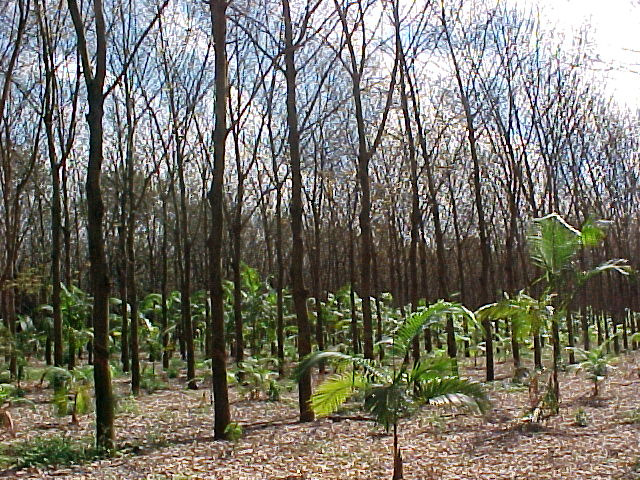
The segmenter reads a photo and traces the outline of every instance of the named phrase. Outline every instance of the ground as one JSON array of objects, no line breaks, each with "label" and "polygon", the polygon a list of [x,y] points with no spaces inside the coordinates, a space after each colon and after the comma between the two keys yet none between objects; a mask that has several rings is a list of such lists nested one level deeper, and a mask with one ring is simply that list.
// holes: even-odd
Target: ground
[{"label": "ground", "polygon": [[[244,435],[236,444],[212,440],[213,422],[208,390],[188,391],[175,379],[169,389],[142,395],[137,400],[123,399],[118,407],[117,434],[124,453],[115,458],[58,470],[25,469],[0,471],[1,479],[155,479],[293,480],[348,479],[390,479],[392,471],[392,438],[372,423],[354,413],[347,415],[349,419],[324,419],[305,424],[296,423],[297,406],[294,393],[285,394],[282,401],[248,400],[233,391],[232,418],[243,426]],[[511,366],[507,363],[498,364],[499,379],[488,388],[494,409],[484,417],[448,412],[437,413],[427,409],[416,417],[404,421],[399,429],[406,479],[501,479],[640,479],[640,353],[622,356],[609,378],[605,381],[599,399],[591,398],[592,385],[582,376],[569,372],[561,374],[561,414],[547,420],[537,432],[522,428],[522,415],[529,402],[528,389],[511,385],[509,379]],[[36,402],[36,408],[13,407],[17,433],[15,441],[6,431],[0,431],[0,443],[21,441],[36,436],[90,436],[93,428],[91,414],[80,418],[80,425],[71,425],[68,418],[55,418],[47,401],[52,393],[31,381],[26,386],[27,396]],[[483,372],[469,364],[463,371],[466,375],[479,378]],[[123,396],[128,387],[123,378],[116,382],[116,390]],[[576,425],[576,414],[582,408],[587,426]]]}]

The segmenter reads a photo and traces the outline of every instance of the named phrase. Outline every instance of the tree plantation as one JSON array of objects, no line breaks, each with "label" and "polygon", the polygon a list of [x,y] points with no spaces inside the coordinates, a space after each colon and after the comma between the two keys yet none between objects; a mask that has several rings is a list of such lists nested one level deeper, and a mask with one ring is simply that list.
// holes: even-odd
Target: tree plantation
[{"label": "tree plantation", "polygon": [[0,0],[0,478],[308,480],[325,479],[640,479],[640,208],[640,119],[638,107],[607,84],[615,65],[604,65],[588,24],[565,35],[532,2],[471,0]]}]

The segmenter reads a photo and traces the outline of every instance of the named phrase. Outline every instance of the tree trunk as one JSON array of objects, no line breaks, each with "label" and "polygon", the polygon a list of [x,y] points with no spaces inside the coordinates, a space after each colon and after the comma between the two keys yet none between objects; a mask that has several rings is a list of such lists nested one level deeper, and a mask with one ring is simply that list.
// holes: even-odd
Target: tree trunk
[{"label": "tree trunk", "polygon": [[111,451],[115,448],[114,407],[109,360],[109,305],[110,283],[103,230],[104,206],[100,184],[103,150],[104,81],[106,73],[106,29],[101,0],[94,0],[93,4],[96,32],[96,62],[95,75],[91,70],[91,65],[85,39],[84,23],[76,0],[68,0],[68,4],[78,40],[78,51],[81,58],[87,91],[89,110],[87,117],[89,132],[89,155],[86,179],[87,217],[87,229],[90,269],[91,290],[93,295],[92,324],[94,332],[93,344],[94,348],[94,376],[96,411],[96,442],[98,447]]},{"label": "tree trunk", "polygon": [[[292,179],[290,212],[291,216],[292,243],[291,262],[291,276],[294,306],[298,325],[298,352],[300,361],[311,352],[311,338],[306,302],[307,294],[304,284],[303,268],[304,264],[302,182],[300,152],[300,136],[298,126],[298,117],[296,99],[296,70],[294,53],[293,32],[289,2],[288,0],[282,0],[285,36],[285,50],[284,54],[287,91],[287,97],[286,101],[287,111],[288,139]],[[314,420],[314,413],[310,406],[310,401],[312,392],[310,371],[301,376],[299,383],[299,400],[300,422],[307,422]]]},{"label": "tree trunk", "polygon": [[168,240],[167,223],[167,218],[166,197],[162,196],[162,223],[163,227],[162,234],[161,259],[162,264],[161,287],[161,299],[162,303],[161,322],[162,361],[163,369],[167,370],[169,366],[170,352],[168,348],[169,335],[167,331],[168,327],[168,310],[167,306],[168,296],[168,273],[167,244]]},{"label": "tree trunk", "polygon": [[[192,259],[191,250],[192,241],[189,235],[189,218],[187,208],[187,195],[184,174],[184,158],[181,145],[178,149],[177,155],[178,159],[178,172],[180,192],[181,232],[183,251],[183,263],[181,283],[181,311],[182,331],[185,345],[187,364],[187,387],[192,390],[197,389],[195,374],[195,356],[191,310],[191,277],[192,273],[191,264]],[[179,136],[178,131],[175,136]]]},{"label": "tree trunk", "polygon": [[214,439],[226,439],[226,429],[230,422],[230,417],[226,365],[224,310],[224,293],[222,283],[223,202],[224,188],[225,148],[227,132],[226,108],[228,91],[227,76],[226,36],[227,26],[226,10],[228,5],[225,0],[209,0],[211,16],[215,58],[215,112],[214,145],[214,166],[213,179],[209,195],[212,226],[208,244],[211,265],[210,272],[210,287],[213,343],[212,348],[212,377],[214,400]]},{"label": "tree trunk", "polygon": [[[453,64],[460,97],[466,121],[466,126],[469,146],[473,167],[472,178],[474,189],[475,205],[478,216],[478,227],[481,251],[480,290],[480,300],[483,304],[490,301],[488,288],[489,283],[490,255],[483,201],[480,167],[480,161],[478,157],[476,137],[476,130],[469,100],[464,88],[460,70],[453,47],[445,17],[445,7],[442,3],[441,18],[447,44],[449,48]],[[494,381],[493,339],[491,323],[490,319],[484,319],[483,324],[485,338],[486,358],[486,381]]]}]

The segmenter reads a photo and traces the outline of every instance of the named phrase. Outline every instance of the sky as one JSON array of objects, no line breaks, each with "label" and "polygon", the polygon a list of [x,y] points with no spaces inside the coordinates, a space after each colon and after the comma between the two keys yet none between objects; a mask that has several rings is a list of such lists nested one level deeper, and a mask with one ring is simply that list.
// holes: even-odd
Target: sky
[{"label": "sky", "polygon": [[625,104],[632,108],[640,107],[640,0],[511,0],[523,5],[536,6],[540,9],[541,20],[559,37],[564,37],[565,41],[570,42],[576,32],[588,24],[590,32],[589,37],[596,55],[601,61],[594,64],[594,68],[602,70],[609,80],[607,86],[620,104]]}]

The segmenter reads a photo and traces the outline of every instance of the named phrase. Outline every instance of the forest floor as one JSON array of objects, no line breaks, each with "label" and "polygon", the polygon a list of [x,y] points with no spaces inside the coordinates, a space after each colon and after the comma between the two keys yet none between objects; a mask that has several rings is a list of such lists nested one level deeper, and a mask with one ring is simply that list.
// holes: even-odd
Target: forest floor
[{"label": "forest floor", "polygon": [[[296,392],[284,393],[282,401],[249,400],[232,391],[232,418],[243,426],[243,437],[236,443],[212,441],[213,419],[208,390],[187,391],[179,380],[170,380],[167,389],[140,396],[134,400],[127,396],[128,385],[124,379],[116,379],[116,392],[123,397],[118,407],[116,425],[119,444],[124,452],[118,456],[79,466],[55,470],[28,469],[0,471],[1,479],[124,479],[182,480],[209,479],[240,480],[390,479],[392,472],[392,438],[372,423],[353,415],[351,419],[323,419],[307,424],[297,424]],[[640,352],[621,356],[616,368],[605,382],[599,398],[591,398],[592,386],[582,375],[563,373],[560,380],[562,400],[559,415],[550,418],[536,432],[521,428],[523,414],[529,403],[528,389],[510,383],[511,365],[503,362],[497,366],[498,380],[488,387],[493,409],[485,417],[427,410],[402,423],[399,430],[406,480],[452,479],[640,479]],[[52,393],[31,381],[26,384],[27,397],[36,403],[35,409],[24,406],[12,408],[18,436],[13,440],[6,431],[0,431],[0,444],[6,445],[39,437],[58,436],[89,438],[93,431],[92,414],[82,416],[78,425],[71,425],[68,418],[55,418],[48,403]],[[484,371],[469,364],[462,371],[468,376],[480,379]],[[583,409],[587,426],[576,425],[576,412]]]}]

